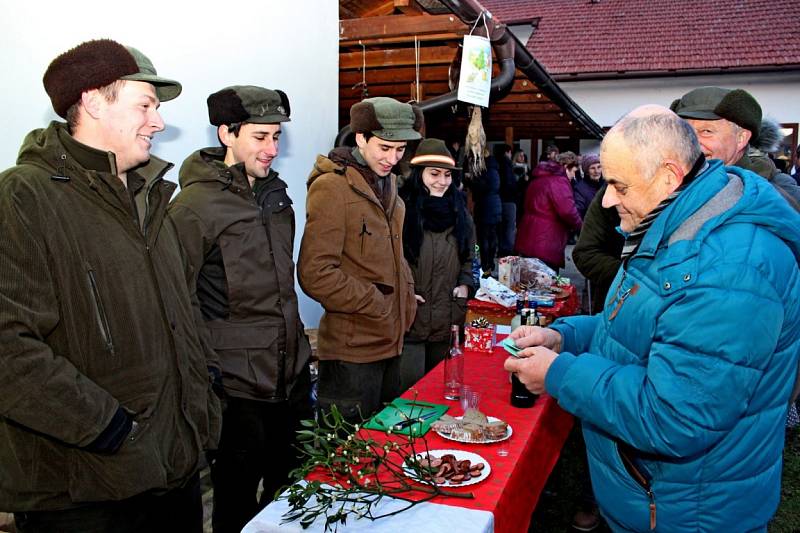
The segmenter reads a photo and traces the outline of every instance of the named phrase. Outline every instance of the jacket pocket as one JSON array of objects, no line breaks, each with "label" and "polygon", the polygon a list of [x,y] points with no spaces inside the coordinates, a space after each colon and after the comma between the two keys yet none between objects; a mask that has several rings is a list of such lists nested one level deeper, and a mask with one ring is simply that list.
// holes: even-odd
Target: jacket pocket
[{"label": "jacket pocket", "polygon": [[148,420],[142,420],[135,435],[129,436],[117,452],[111,455],[97,454],[77,449],[71,451],[69,470],[69,494],[73,502],[92,502],[125,499],[154,488],[163,488],[167,486],[167,474],[165,466],[165,458],[160,454],[159,440],[165,437],[153,432]]},{"label": "jacket pocket", "polygon": [[[634,531],[648,531],[655,520],[655,496],[650,498],[640,479],[636,479],[625,465],[616,440],[610,437],[600,429],[588,423],[583,423],[582,427],[588,457],[593,490],[598,503],[612,519],[627,530]],[[642,476],[648,484],[652,485],[652,479]]]},{"label": "jacket pocket", "polygon": [[395,317],[390,313],[381,317],[373,317],[365,315],[355,314],[350,316],[348,321],[347,328],[348,333],[346,342],[348,347],[373,348],[377,348],[396,343],[395,333],[397,328]]},{"label": "jacket pocket", "polygon": [[94,304],[95,316],[101,335],[104,344],[107,350],[112,356],[116,354],[110,328],[108,318],[101,300],[94,270],[89,268],[87,272],[88,284],[93,297]]},{"label": "jacket pocket", "polygon": [[282,398],[286,395],[278,391],[279,379],[285,359],[285,351],[279,350],[278,341],[281,331],[281,327],[268,325],[226,325],[221,327],[215,326],[213,321],[207,323],[210,334],[212,345],[218,355],[222,369],[224,387],[227,392],[254,398]]},{"label": "jacket pocket", "polygon": [[652,488],[652,479],[644,470],[637,465],[633,449],[622,443],[616,443],[617,453],[624,469],[635,483],[644,491],[648,498],[649,524],[650,531],[656,529],[656,506],[654,494]]}]

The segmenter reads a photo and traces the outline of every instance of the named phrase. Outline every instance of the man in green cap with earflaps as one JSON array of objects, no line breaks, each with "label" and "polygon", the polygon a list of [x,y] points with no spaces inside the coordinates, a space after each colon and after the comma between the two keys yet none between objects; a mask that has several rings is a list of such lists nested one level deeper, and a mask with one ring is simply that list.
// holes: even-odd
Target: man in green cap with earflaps
[{"label": "man in green cap with earflaps", "polygon": [[391,170],[402,158],[408,141],[418,140],[423,123],[421,109],[389,98],[376,96],[351,106],[351,126],[357,146],[336,148],[327,156],[318,156],[308,181],[307,217],[298,264],[298,277],[304,291],[323,306],[325,312],[320,322],[318,338],[319,374],[318,405],[323,414],[334,404],[347,420],[357,423],[400,394],[400,357],[404,334],[413,322],[416,310],[413,278],[404,258],[402,236],[405,207],[397,192],[396,177]]},{"label": "man in green cap with earflaps", "polygon": [[44,85],[56,113],[67,120],[27,134],[15,166],[0,174],[0,346],[0,509],[14,512],[17,532],[81,532],[202,531],[202,508],[198,472],[202,449],[216,446],[219,430],[219,402],[211,391],[208,366],[216,366],[215,354],[196,326],[200,318],[182,249],[173,225],[165,220],[166,205],[176,186],[162,178],[172,165],[149,154],[154,135],[165,128],[157,107],[180,94],[181,84],[159,76],[148,59],[138,51],[107,39],[84,42],[53,60],[44,75]]},{"label": "man in green cap with earflaps", "polygon": [[[230,86],[210,95],[207,100],[210,123],[216,127],[221,146],[200,149],[187,158],[180,169],[181,190],[169,209],[192,268],[205,325],[221,362],[221,394],[225,397],[222,437],[210,467],[214,489],[213,528],[215,533],[237,532],[271,500],[278,488],[288,483],[288,472],[297,465],[295,436],[301,419],[313,418],[310,401],[309,346],[299,314],[294,278],[293,246],[295,231],[295,216],[285,183],[271,166],[278,155],[282,124],[290,121],[290,104],[285,92],[254,86]],[[259,500],[258,492],[260,482],[264,486]]]},{"label": "man in green cap with earflaps", "polygon": [[752,171],[766,179],[784,196],[795,209],[800,209],[800,187],[792,177],[779,171],[767,155],[768,151],[772,150],[770,138],[777,138],[777,132],[767,133],[776,127],[771,120],[763,120],[761,107],[755,98],[746,90],[707,86],[695,89],[672,102],[670,109],[691,124],[697,135],[705,156],[710,159],[721,159],[725,165],[740,167]]}]

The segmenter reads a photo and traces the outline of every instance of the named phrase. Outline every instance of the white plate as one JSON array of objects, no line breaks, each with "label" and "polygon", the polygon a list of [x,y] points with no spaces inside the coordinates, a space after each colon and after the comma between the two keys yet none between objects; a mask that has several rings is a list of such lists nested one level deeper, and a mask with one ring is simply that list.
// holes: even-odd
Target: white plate
[{"label": "white plate", "polygon": [[[477,444],[487,444],[499,442],[509,439],[513,433],[513,428],[509,423],[505,435],[496,439],[489,439],[483,438],[479,440],[473,439],[465,439],[454,437],[449,434],[436,430],[436,433],[446,439],[462,443]],[[500,419],[495,417],[487,416],[488,422],[493,422],[500,421]],[[456,420],[460,420],[464,417],[455,417]]]},{"label": "white plate", "polygon": [[[461,450],[447,449],[440,449],[436,450],[429,450],[428,452],[417,454],[417,458],[421,459],[430,456],[440,458],[447,454],[453,454],[457,461],[470,460],[471,464],[483,463],[484,467],[480,476],[472,478],[461,483],[451,483],[449,480],[439,486],[446,487],[462,487],[476,484],[487,478],[491,472],[491,468],[488,462],[484,458],[477,454]],[[406,475],[413,474],[413,470],[404,465]]]}]

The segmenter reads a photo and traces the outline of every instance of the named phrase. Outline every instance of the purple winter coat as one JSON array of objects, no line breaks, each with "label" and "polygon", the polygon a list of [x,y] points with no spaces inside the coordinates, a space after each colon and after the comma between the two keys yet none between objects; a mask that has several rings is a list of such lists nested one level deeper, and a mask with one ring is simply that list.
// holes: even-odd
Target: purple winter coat
[{"label": "purple winter coat", "polygon": [[602,176],[598,181],[594,181],[587,177],[576,181],[573,187],[574,198],[576,207],[581,218],[585,218],[586,213],[591,202],[596,194],[602,186],[604,182]]},{"label": "purple winter coat", "polygon": [[528,257],[537,257],[553,267],[564,267],[564,251],[570,232],[581,229],[582,221],[577,211],[570,182],[562,166],[556,162],[546,161],[538,164],[533,173],[533,179],[526,191],[523,217],[518,229],[515,248],[518,254]]}]

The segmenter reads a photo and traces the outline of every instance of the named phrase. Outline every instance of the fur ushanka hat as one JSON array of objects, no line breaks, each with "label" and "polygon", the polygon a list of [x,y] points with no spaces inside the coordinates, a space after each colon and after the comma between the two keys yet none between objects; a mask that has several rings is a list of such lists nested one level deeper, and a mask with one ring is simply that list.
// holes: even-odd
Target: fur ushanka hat
[{"label": "fur ushanka hat", "polygon": [[353,105],[350,110],[350,126],[353,133],[364,133],[369,132],[382,139],[389,141],[412,141],[422,138],[420,132],[424,124],[424,117],[422,111],[416,106],[409,104],[402,103],[392,98],[384,97],[374,97],[362,101]]},{"label": "fur ushanka hat", "polygon": [[43,84],[55,111],[60,117],[65,118],[68,110],[72,105],[79,101],[83,92],[108,85],[117,80],[143,81],[154,85],[159,100],[163,102],[176,98],[182,89],[179,82],[158,76],[153,64],[144,54],[131,47],[126,47],[110,39],[100,39],[85,42],[61,54],[50,63],[43,77]]}]

